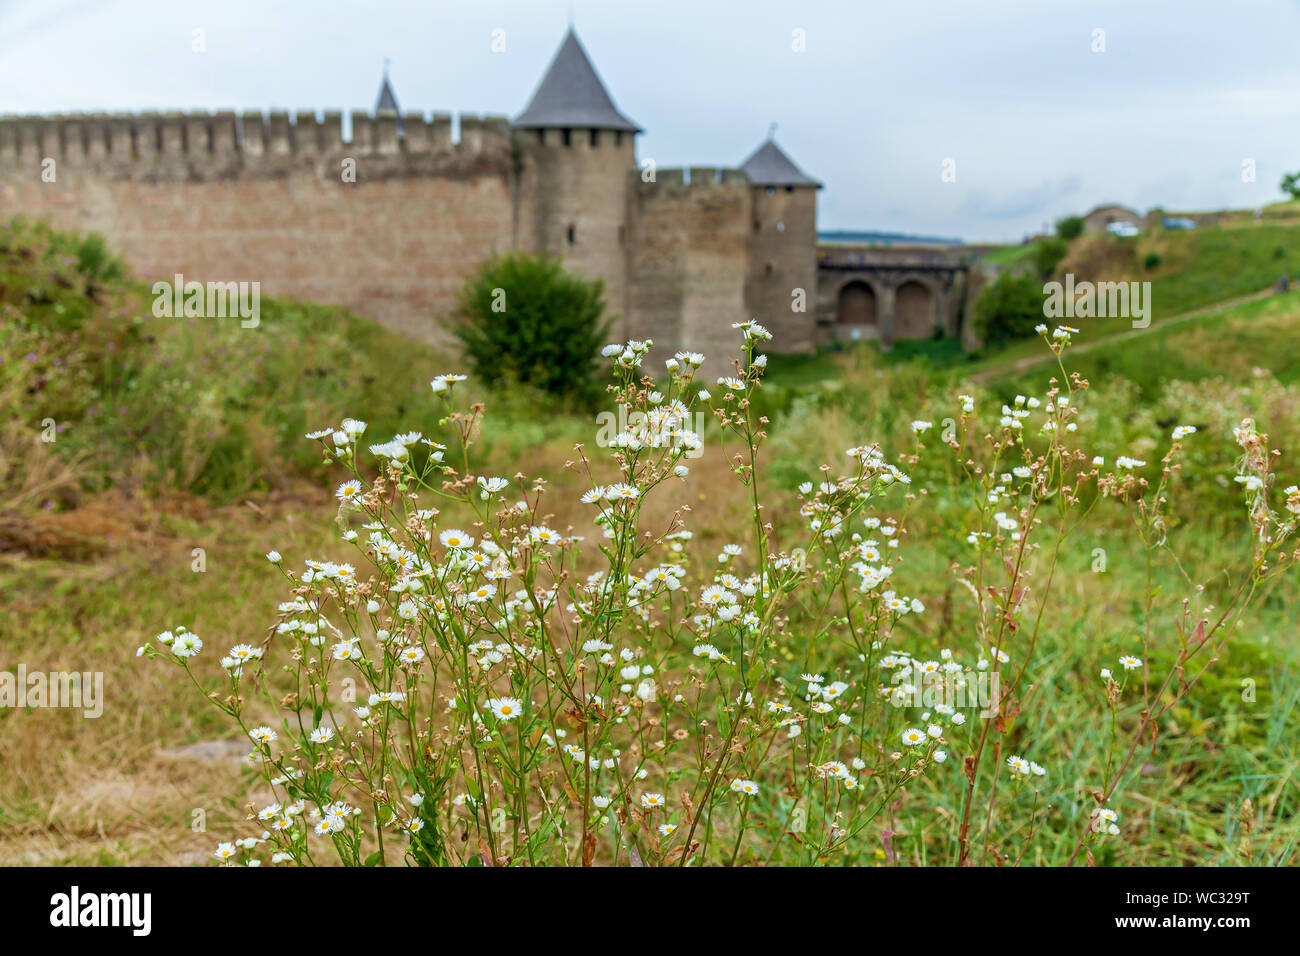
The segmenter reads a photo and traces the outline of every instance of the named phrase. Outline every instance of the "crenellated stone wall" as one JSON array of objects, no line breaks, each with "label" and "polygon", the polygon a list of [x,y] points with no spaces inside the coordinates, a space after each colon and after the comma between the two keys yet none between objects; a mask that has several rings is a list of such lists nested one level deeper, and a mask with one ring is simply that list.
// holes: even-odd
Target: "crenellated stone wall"
[{"label": "crenellated stone wall", "polygon": [[[652,177],[641,175],[632,133],[584,129],[511,130],[505,117],[461,114],[456,137],[450,113],[381,114],[304,111],[0,116],[0,216],[19,214],[48,219],[62,229],[101,231],[141,277],[211,281],[259,281],[264,292],[341,305],[434,344],[451,344],[446,328],[461,282],[487,258],[512,249],[559,256],[573,272],[603,279],[617,337],[654,338],[661,358],[683,348],[717,357],[719,375],[740,341],[731,324],[755,317],[775,332],[774,350],[807,351],[816,342],[816,189],[756,188],[739,169],[658,169]],[[796,289],[804,291],[806,312],[794,307]]]},{"label": "crenellated stone wall", "polygon": [[400,140],[395,117],[352,113],[351,140],[345,140],[340,112],[211,113],[0,117],[0,215],[21,214],[48,219],[61,228],[102,231],[142,277],[169,277],[178,272],[200,281],[260,281],[264,292],[340,304],[430,342],[445,343],[444,321],[462,280],[486,257],[514,247],[514,153],[507,121],[502,117],[461,115],[459,142],[453,142],[451,114],[406,114]]}]

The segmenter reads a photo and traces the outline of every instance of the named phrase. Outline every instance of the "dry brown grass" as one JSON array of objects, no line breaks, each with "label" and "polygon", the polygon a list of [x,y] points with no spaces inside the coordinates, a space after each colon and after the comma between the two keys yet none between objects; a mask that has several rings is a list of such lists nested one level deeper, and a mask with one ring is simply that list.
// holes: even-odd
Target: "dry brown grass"
[{"label": "dry brown grass", "polygon": [[[219,652],[236,642],[260,642],[288,590],[264,560],[265,551],[278,548],[292,568],[309,556],[352,561],[365,574],[353,548],[339,541],[330,520],[334,510],[329,493],[321,488],[305,486],[216,509],[187,494],[142,499],[117,493],[86,500],[70,511],[16,514],[0,527],[0,647],[10,652],[0,670],[24,663],[29,671],[103,671],[105,710],[97,720],[67,709],[0,710],[0,762],[9,772],[0,777],[0,864],[86,864],[187,865],[206,861],[217,842],[244,831],[245,807],[258,799],[228,752],[193,755],[195,742],[231,741],[231,727],[175,669],[134,658],[134,648],[159,631],[183,622],[206,641],[195,667],[199,679],[217,683]],[[691,466],[689,513],[683,515],[705,557],[747,532],[747,502],[723,457],[712,448]],[[600,543],[591,526],[592,509],[576,500],[589,483],[582,469],[562,467],[578,457],[569,442],[558,439],[531,451],[528,461],[496,461],[483,472],[512,476],[517,471],[555,476],[542,503],[553,527],[587,536],[582,548],[593,556]],[[666,532],[683,500],[681,485],[674,480],[645,500],[646,528]],[[602,450],[592,448],[599,461],[598,481],[616,480]],[[205,573],[191,571],[194,548],[204,548]],[[206,833],[193,829],[199,810],[206,816]]]}]

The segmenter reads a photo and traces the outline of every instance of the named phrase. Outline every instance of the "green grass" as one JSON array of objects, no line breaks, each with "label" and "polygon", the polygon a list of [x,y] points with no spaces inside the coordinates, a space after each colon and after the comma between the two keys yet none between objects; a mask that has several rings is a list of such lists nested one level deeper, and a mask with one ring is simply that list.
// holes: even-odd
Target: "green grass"
[{"label": "green grass", "polygon": [[143,284],[122,278],[91,251],[84,255],[63,236],[41,225],[15,221],[0,229],[0,307],[0,340],[7,360],[0,368],[0,404],[9,416],[35,430],[48,418],[59,423],[58,452],[79,461],[84,485],[96,491],[126,483],[151,489],[177,488],[224,501],[253,490],[269,490],[293,476],[315,476],[313,447],[302,435],[365,409],[374,442],[385,441],[401,427],[439,435],[438,417],[428,399],[428,382],[436,373],[459,370],[457,361],[339,308],[262,297],[259,326],[244,329],[237,318],[156,318],[151,313],[152,298]]},{"label": "green grass", "polygon": [[1156,322],[1213,303],[1266,289],[1285,274],[1294,279],[1300,268],[1300,230],[1282,225],[1257,224],[1251,221],[1186,231],[1159,231],[1151,237],[1139,237],[1134,260],[1139,264],[1147,252],[1155,251],[1162,257],[1162,264],[1151,281]]},{"label": "green grass", "polygon": [[[1209,315],[1202,319],[1165,328],[1158,326],[1076,352],[1069,366],[1094,382],[1117,376],[1135,384],[1140,398],[1155,396],[1166,381],[1198,381],[1218,377],[1245,382],[1262,372],[1289,386],[1300,383],[1300,292],[1253,301]],[[1009,374],[996,379],[999,392],[1015,394],[1041,379],[1042,369],[1033,373]],[[1087,336],[1078,338],[1081,345],[1089,344]]]}]

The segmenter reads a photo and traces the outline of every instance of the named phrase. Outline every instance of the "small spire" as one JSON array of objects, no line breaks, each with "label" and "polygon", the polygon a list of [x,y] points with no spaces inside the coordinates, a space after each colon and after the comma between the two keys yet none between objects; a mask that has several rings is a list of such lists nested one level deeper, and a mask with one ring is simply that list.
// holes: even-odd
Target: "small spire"
[{"label": "small spire", "polygon": [[769,126],[767,140],[774,140],[776,131],[779,125],[775,122],[771,122]]},{"label": "small spire", "polygon": [[383,74],[380,91],[376,102],[375,113],[390,112],[399,113],[399,106],[391,86],[389,75],[390,59],[386,56],[383,61]]}]

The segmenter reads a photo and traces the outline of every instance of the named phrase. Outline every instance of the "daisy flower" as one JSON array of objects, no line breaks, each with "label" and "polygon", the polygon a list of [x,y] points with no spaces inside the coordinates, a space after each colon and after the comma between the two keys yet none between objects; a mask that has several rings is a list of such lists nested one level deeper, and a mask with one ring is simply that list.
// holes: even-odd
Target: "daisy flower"
[{"label": "daisy flower", "polygon": [[195,634],[185,633],[175,637],[172,643],[172,650],[179,657],[188,658],[196,656],[201,650],[203,645],[201,640]]},{"label": "daisy flower", "polygon": [[522,711],[521,702],[515,698],[493,698],[488,700],[487,704],[494,716],[501,721],[509,721],[518,716]]},{"label": "daisy flower", "polygon": [[443,546],[450,549],[462,550],[472,547],[475,539],[459,529],[449,529],[444,531],[440,534],[439,539]]},{"label": "daisy flower", "polygon": [[340,485],[336,491],[335,495],[338,500],[349,503],[354,502],[359,499],[363,491],[363,484],[358,480],[353,479],[345,482]]}]

